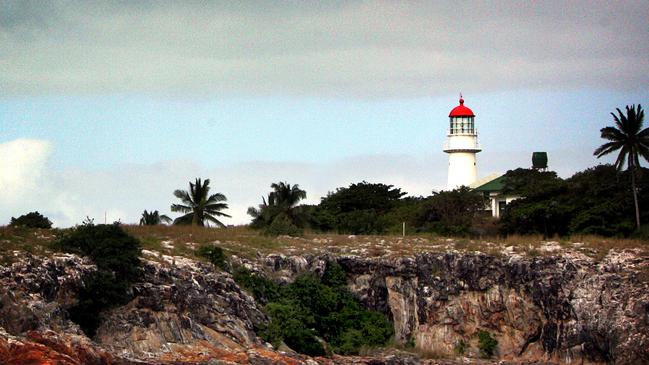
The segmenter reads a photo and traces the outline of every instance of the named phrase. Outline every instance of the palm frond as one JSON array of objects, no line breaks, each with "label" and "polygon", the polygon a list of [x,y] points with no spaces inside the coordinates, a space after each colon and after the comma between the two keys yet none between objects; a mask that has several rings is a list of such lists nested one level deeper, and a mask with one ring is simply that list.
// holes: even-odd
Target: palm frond
[{"label": "palm frond", "polygon": [[172,204],[170,209],[171,209],[172,212],[180,212],[185,213],[189,212],[193,210],[192,207],[178,204]]},{"label": "palm frond", "polygon": [[[203,180],[197,177],[194,182],[189,181],[189,191],[178,190],[174,191],[174,195],[182,201],[186,205],[176,204],[171,205],[171,210],[181,212],[186,214],[174,220],[174,224],[178,223],[185,224],[194,224],[202,226],[209,220],[209,215],[214,215],[227,217],[231,217],[219,210],[227,209],[228,205],[222,202],[227,200],[224,194],[218,193],[209,195],[210,188],[209,184],[211,180],[207,179]],[[217,223],[222,226],[224,225],[221,222]]]},{"label": "palm frond", "polygon": [[225,217],[231,218],[231,216],[225,213],[218,211],[220,210],[215,210],[207,209],[206,208],[205,213],[208,214]]},{"label": "palm frond", "polygon": [[601,138],[606,139],[613,141],[624,141],[627,137],[623,132],[616,128],[612,127],[608,126],[610,127],[605,127],[600,130]]},{"label": "palm frond", "polygon": [[220,221],[214,217],[210,215],[206,215],[206,219],[211,222],[213,223],[217,226],[222,228],[225,227],[225,224],[224,224]]},{"label": "palm frond", "polygon": [[175,190],[173,194],[178,198],[181,199],[182,202],[188,205],[190,205],[194,204],[194,202],[191,197],[187,191],[179,190]]},{"label": "palm frond", "polygon": [[169,216],[162,214],[164,215],[160,215],[160,218],[159,216],[161,222],[166,223],[168,224],[172,222],[172,220]]},{"label": "palm frond", "polygon": [[627,158],[627,151],[625,146],[623,146],[620,150],[620,151],[616,160],[615,165],[618,171],[622,171],[626,160]]},{"label": "palm frond", "polygon": [[619,149],[623,146],[622,142],[616,142],[618,141],[614,142],[609,142],[599,147],[594,151],[594,155],[598,157],[598,158],[602,156],[606,155]]},{"label": "palm frond", "polygon": [[176,225],[187,225],[192,224],[193,214],[194,213],[189,213],[182,216],[175,219],[174,218],[173,224]]}]

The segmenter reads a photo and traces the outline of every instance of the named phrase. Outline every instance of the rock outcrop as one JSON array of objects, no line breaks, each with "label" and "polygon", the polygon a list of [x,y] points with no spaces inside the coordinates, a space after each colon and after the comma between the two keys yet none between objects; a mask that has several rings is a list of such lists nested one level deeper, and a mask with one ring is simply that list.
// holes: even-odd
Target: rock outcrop
[{"label": "rock outcrop", "polygon": [[600,263],[580,253],[567,251],[555,256],[526,258],[515,254],[495,256],[478,253],[425,253],[410,257],[383,257],[367,259],[356,256],[341,256],[325,255],[296,257],[277,255],[269,255],[258,266],[259,270],[274,271],[286,280],[303,270],[322,272],[327,261],[336,260],[348,274],[349,287],[367,307],[383,312],[393,320],[397,341],[414,343],[419,350],[443,356],[456,356],[459,351],[474,358],[479,356],[478,331],[488,331],[498,342],[496,355],[502,359],[529,361],[641,364],[649,363],[649,262],[638,250],[612,251]]},{"label": "rock outcrop", "polygon": [[0,267],[0,364],[98,364],[201,364],[217,359],[223,363],[275,363],[298,364],[306,362],[306,358],[299,355],[290,356],[274,351],[254,334],[254,326],[267,320],[254,299],[239,288],[229,274],[221,272],[208,265],[180,257],[160,256],[159,261],[143,260],[143,279],[132,288],[134,299],[126,305],[105,312],[94,340],[87,338],[75,323],[69,320],[67,310],[75,304],[84,278],[97,269],[90,262],[75,255],[55,254],[47,258],[17,252],[16,262],[8,267]]},{"label": "rock outcrop", "polygon": [[372,357],[347,357],[311,358],[297,354],[276,351],[255,335],[255,328],[268,320],[259,305],[233,281],[231,275],[206,264],[185,258],[165,256],[155,252],[145,252],[142,280],[132,288],[133,300],[126,305],[105,312],[95,338],[90,339],[70,320],[67,310],[76,304],[85,278],[96,270],[92,262],[74,255],[54,254],[46,258],[16,251],[13,265],[0,266],[0,364],[98,364],[329,364],[445,364],[481,361],[478,331],[486,331],[497,340],[496,359],[505,363],[602,363],[635,364],[649,363],[649,260],[635,250],[613,251],[598,261],[577,252],[564,251],[554,256],[529,258],[514,254],[491,255],[453,251],[400,256],[367,258],[326,254],[285,256],[271,255],[252,261],[234,258],[237,263],[268,274],[280,281],[291,281],[298,274],[307,270],[322,274],[330,261],[337,261],[347,274],[349,287],[366,307],[385,313],[393,322],[397,341],[415,346],[420,354],[450,360],[420,360],[415,356],[402,353],[378,354]]}]

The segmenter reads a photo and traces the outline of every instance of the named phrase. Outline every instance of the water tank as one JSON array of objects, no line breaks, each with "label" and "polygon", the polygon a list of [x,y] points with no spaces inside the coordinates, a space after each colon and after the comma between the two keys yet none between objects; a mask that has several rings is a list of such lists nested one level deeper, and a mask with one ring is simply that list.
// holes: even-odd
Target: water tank
[{"label": "water tank", "polygon": [[546,152],[533,152],[532,157],[532,167],[535,169],[547,169],[548,158]]}]

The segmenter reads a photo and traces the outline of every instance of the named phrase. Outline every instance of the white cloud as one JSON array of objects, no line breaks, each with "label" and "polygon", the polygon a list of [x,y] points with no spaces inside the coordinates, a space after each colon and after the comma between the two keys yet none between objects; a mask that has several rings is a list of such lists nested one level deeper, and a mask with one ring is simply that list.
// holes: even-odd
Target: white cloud
[{"label": "white cloud", "polygon": [[6,94],[140,92],[182,95],[275,95],[279,94],[329,96],[424,96],[454,93],[458,90],[475,93],[494,90],[524,88],[567,89],[583,87],[643,89],[649,80],[649,6],[646,1],[602,2],[469,2],[465,3],[364,1],[360,2],[212,2],[152,3],[42,2],[6,1],[0,5],[0,87]]},{"label": "white cloud", "polygon": [[49,142],[41,140],[29,139],[19,139],[4,143],[0,143],[0,206],[7,206],[15,204],[26,198],[37,189],[42,182],[43,173],[45,169],[46,162],[51,152],[51,146]]}]

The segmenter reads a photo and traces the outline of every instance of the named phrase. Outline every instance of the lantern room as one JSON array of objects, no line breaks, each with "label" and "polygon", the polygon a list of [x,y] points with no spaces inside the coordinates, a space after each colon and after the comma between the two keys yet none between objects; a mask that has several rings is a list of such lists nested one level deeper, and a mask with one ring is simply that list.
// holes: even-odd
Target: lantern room
[{"label": "lantern room", "polygon": [[449,115],[449,135],[455,135],[468,134],[472,135],[476,134],[476,132],[474,120],[475,116],[472,110],[464,105],[464,98],[459,98],[460,105],[452,109]]}]

